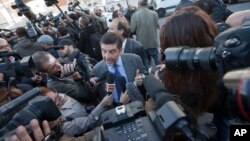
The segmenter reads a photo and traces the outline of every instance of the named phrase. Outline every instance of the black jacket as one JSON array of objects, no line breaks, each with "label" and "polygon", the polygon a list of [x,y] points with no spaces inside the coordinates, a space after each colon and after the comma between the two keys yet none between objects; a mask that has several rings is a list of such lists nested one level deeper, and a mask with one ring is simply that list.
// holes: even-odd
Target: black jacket
[{"label": "black jacket", "polygon": [[90,35],[94,34],[96,32],[94,26],[92,25],[90,25],[86,27],[80,32],[80,36],[78,45],[78,49],[82,52],[94,58],[94,54],[93,50],[91,46]]}]

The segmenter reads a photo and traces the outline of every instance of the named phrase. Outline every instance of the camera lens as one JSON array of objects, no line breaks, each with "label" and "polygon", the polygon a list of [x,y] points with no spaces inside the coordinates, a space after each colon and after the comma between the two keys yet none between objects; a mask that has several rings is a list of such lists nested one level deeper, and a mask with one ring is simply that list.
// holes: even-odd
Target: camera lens
[{"label": "camera lens", "polygon": [[199,48],[179,47],[175,47],[173,48],[168,48],[164,51],[165,57],[165,63],[167,68],[171,70],[214,70],[216,69],[215,60],[215,48],[211,47],[207,48]]}]

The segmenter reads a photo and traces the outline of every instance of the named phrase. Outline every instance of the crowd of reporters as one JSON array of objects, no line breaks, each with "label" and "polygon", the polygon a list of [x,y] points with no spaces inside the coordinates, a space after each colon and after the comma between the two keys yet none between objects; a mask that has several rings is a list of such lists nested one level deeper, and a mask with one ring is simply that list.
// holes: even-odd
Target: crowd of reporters
[{"label": "crowd of reporters", "polygon": [[[8,82],[10,78],[6,78],[5,74],[0,71],[1,91],[1,106],[7,103],[35,87],[39,87],[41,96],[48,96],[55,104],[61,114],[55,121],[45,121],[31,120],[30,123],[33,134],[33,139],[23,126],[16,127],[16,135],[13,135],[10,140],[17,140],[26,141],[33,140],[40,141],[51,135],[53,129],[59,124],[64,135],[59,137],[59,140],[91,140],[94,136],[96,128],[101,126],[100,117],[105,110],[134,101],[140,101],[145,102],[147,111],[152,110],[154,106],[153,101],[145,94],[147,93],[143,85],[143,75],[151,72],[164,84],[166,89],[172,94],[177,96],[180,103],[191,120],[191,124],[195,126],[200,132],[207,131],[206,136],[213,136],[213,139],[223,141],[228,139],[229,135],[229,123],[231,115],[227,108],[227,100],[228,94],[223,91],[218,85],[219,77],[215,72],[200,70],[187,70],[175,71],[168,68],[164,65],[164,50],[176,46],[184,46],[206,48],[214,45],[214,39],[218,34],[219,22],[225,22],[222,26],[234,27],[249,19],[250,13],[248,10],[241,12],[232,13],[225,7],[221,6],[214,10],[211,5],[214,0],[201,0],[184,5],[179,5],[177,10],[168,17],[160,30],[160,45],[158,45],[157,38],[157,29],[159,29],[158,16],[154,11],[148,9],[148,3],[144,0],[138,0],[138,10],[134,13],[129,21],[124,17],[121,10],[115,10],[113,14],[113,19],[111,25],[107,26],[106,19],[102,14],[100,8],[95,8],[94,12],[86,12],[72,8],[73,12],[69,14],[64,14],[59,18],[59,22],[51,22],[56,18],[51,15],[47,18],[40,14],[39,17],[39,25],[42,35],[36,38],[30,38],[27,33],[27,30],[23,27],[16,28],[15,37],[0,39],[0,51],[15,52],[21,57],[8,56],[9,62],[15,62],[26,56],[31,56],[37,71],[32,77],[22,76],[17,76],[14,85],[8,87]],[[107,83],[107,73],[112,73],[114,78],[114,85]],[[224,15],[216,14],[217,9],[224,10]],[[152,64],[156,65],[157,71],[147,71],[152,69]],[[2,58],[0,63],[7,63]],[[224,17],[219,20],[218,15]],[[223,2],[220,0],[215,0],[215,2]],[[136,34],[136,40],[132,37]],[[172,134],[177,137],[178,140],[178,134]]]}]

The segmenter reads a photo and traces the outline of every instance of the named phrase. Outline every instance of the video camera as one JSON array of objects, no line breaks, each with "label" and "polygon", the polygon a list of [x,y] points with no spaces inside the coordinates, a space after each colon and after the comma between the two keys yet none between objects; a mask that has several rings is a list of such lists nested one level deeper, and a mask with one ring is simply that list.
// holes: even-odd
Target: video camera
[{"label": "video camera", "polygon": [[[8,140],[8,139],[11,135],[15,134],[15,129],[19,126],[21,125],[26,126],[29,133],[32,129],[28,128],[29,122],[33,119],[37,119],[40,123],[45,120],[52,121],[56,120],[57,119],[61,116],[61,114],[59,110],[56,106],[54,102],[49,97],[45,96],[39,96],[40,92],[40,88],[34,88],[23,95],[1,107],[0,108],[0,116],[1,114],[0,121],[0,140]],[[20,111],[20,108],[24,108],[22,109]]]},{"label": "video camera", "polygon": [[[241,25],[241,26],[229,29],[219,34],[215,39],[214,47],[202,48],[179,47],[175,47],[167,48],[164,52],[165,58],[165,62],[167,69],[175,71],[198,70],[212,70],[217,72],[219,76],[219,80],[223,78],[223,76],[226,77],[225,73],[235,70],[250,67],[250,44],[249,40],[250,28],[250,21],[247,21]],[[250,121],[249,115],[245,113],[250,113],[249,102],[249,96],[246,92],[249,85],[248,81],[243,81],[246,83],[243,91],[233,89],[234,91],[229,87],[227,87],[230,91],[229,101],[230,103],[230,110],[232,114],[238,117],[243,117],[249,121]],[[234,79],[228,80],[234,82],[234,85],[241,85],[241,82],[235,83]],[[228,81],[226,81],[222,87],[227,86]],[[242,79],[239,74],[237,79]],[[239,111],[240,109],[241,114],[239,114],[235,111]],[[245,78],[248,80],[248,77]]]},{"label": "video camera", "polygon": [[74,10],[78,5],[80,8],[79,4],[80,6],[80,2],[78,0],[74,0],[74,1],[69,3],[68,6],[68,10],[70,11],[74,11]]},{"label": "video camera", "polygon": [[48,6],[49,7],[53,5],[58,3],[58,0],[44,0],[47,7]]},{"label": "video camera", "polygon": [[11,5],[12,9],[18,9],[17,14],[20,16],[24,15],[31,21],[35,21],[36,19],[36,15],[31,11],[30,7],[26,6],[26,4],[21,0],[15,0],[15,4],[13,4]]},{"label": "video camera", "polygon": [[32,59],[30,56],[25,57],[18,61],[12,62],[9,61],[8,57],[11,56],[19,56],[21,58],[17,53],[13,52],[9,53],[6,51],[4,52],[0,52],[0,59],[1,57],[4,61],[4,63],[0,63],[0,72],[4,74],[5,78],[5,81],[8,81],[10,77],[24,76],[31,77],[35,75],[36,71],[36,69]]}]

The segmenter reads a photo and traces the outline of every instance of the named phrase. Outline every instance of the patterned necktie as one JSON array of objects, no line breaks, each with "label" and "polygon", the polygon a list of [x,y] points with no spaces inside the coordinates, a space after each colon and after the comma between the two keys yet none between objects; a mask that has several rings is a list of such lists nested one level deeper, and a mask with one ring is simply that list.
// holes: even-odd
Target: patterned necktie
[{"label": "patterned necktie", "polygon": [[121,74],[120,73],[118,69],[118,65],[116,64],[114,65],[115,73],[114,71],[115,79],[115,85],[117,92],[118,96],[118,100],[120,100],[120,96],[122,91],[122,87],[120,83]]}]

